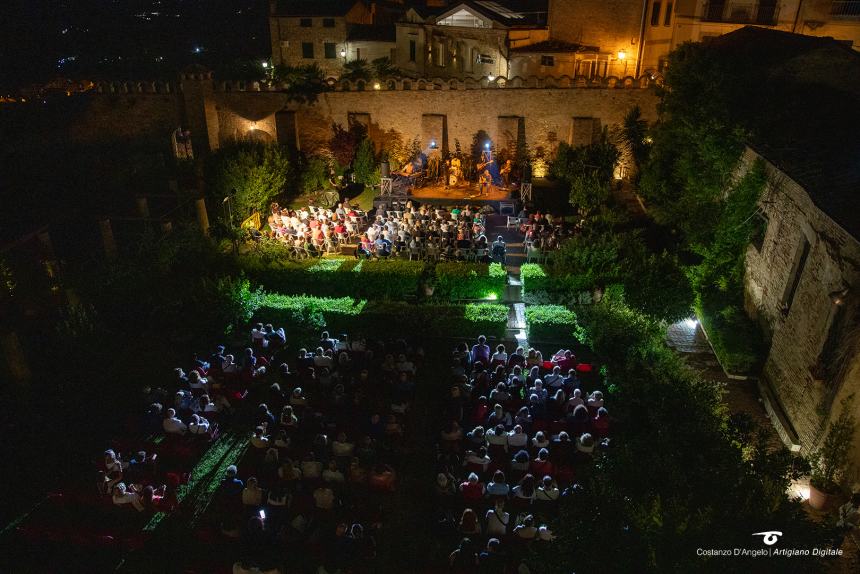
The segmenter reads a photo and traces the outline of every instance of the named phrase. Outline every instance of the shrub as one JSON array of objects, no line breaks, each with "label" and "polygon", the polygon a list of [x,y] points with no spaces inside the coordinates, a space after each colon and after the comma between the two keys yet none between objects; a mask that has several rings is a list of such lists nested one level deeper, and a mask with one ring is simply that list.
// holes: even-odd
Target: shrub
[{"label": "shrub", "polygon": [[288,259],[286,253],[277,254],[277,249],[272,253],[249,254],[239,257],[238,265],[254,282],[272,290],[291,295],[310,294],[326,297],[352,296],[373,299],[406,299],[415,297],[425,268],[424,262],[399,260],[362,261],[351,258],[325,258],[296,261]]},{"label": "shrub", "polygon": [[740,303],[729,302],[727,294],[714,291],[704,293],[697,298],[696,311],[707,334],[710,342],[722,366],[730,373],[739,374],[751,373],[757,370],[761,363],[763,347],[762,336],[757,326],[745,313]]},{"label": "shrub", "polygon": [[525,311],[527,328],[529,338],[538,341],[565,341],[571,339],[576,329],[576,315],[568,309],[559,305],[527,306]]},{"label": "shrub", "polygon": [[416,334],[418,325],[423,336],[455,337],[476,337],[481,334],[498,338],[504,337],[507,323],[508,309],[505,305],[485,303],[463,305],[415,305],[403,302],[392,302],[357,300],[350,297],[332,299],[306,296],[291,296],[274,293],[267,293],[261,297],[261,303],[254,316],[254,320],[282,325],[290,332],[298,333],[303,336],[327,328],[332,331],[373,336],[411,336]]},{"label": "shrub", "polygon": [[505,288],[508,273],[500,263],[474,263],[450,262],[437,264],[435,269],[437,280],[435,291],[436,296],[450,300],[471,299],[485,299],[492,296],[501,297]]}]

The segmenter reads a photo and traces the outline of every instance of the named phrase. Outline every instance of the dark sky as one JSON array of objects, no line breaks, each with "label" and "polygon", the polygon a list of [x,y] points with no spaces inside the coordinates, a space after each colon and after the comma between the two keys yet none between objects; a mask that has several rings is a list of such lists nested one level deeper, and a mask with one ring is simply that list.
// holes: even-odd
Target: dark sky
[{"label": "dark sky", "polygon": [[35,82],[42,82],[59,76],[75,79],[173,78],[180,69],[196,62],[215,69],[231,67],[236,61],[264,58],[269,52],[267,16],[268,0],[14,0],[0,4],[0,85],[7,91]]}]

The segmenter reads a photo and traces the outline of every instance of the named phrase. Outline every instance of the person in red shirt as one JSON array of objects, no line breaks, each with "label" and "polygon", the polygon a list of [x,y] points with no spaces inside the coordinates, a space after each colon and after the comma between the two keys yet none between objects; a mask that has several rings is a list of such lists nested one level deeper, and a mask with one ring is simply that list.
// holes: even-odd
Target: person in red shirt
[{"label": "person in red shirt", "polygon": [[485,492],[484,484],[480,482],[477,474],[473,472],[469,474],[467,481],[461,483],[460,488],[465,502],[478,502],[482,500]]},{"label": "person in red shirt", "polygon": [[552,475],[554,470],[553,465],[549,460],[549,451],[545,448],[541,448],[538,453],[537,458],[531,461],[529,472],[535,476],[543,476]]}]

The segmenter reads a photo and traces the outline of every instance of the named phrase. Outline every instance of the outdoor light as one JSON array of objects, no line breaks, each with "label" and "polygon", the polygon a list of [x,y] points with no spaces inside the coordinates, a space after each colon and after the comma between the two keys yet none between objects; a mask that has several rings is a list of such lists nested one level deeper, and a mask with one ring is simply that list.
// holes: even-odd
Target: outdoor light
[{"label": "outdoor light", "polygon": [[265,69],[268,68],[269,65],[267,61],[263,61],[262,63],[262,67]]},{"label": "outdoor light", "polygon": [[617,54],[617,58],[620,60],[625,60],[626,56],[626,51],[622,49]]},{"label": "outdoor light", "polygon": [[380,90],[381,88],[381,86],[379,82],[375,82],[373,86],[374,89],[376,90]]},{"label": "outdoor light", "polygon": [[265,520],[266,516],[264,508],[259,511],[259,515],[261,519]]},{"label": "outdoor light", "polygon": [[342,48],[340,51],[340,56],[342,57],[346,57],[346,52],[345,48]]},{"label": "outdoor light", "polygon": [[698,323],[698,319],[690,317],[692,318],[684,319],[684,323],[686,327],[692,329],[696,327]]},{"label": "outdoor light", "polygon": [[844,304],[845,297],[849,294],[849,288],[843,288],[842,290],[836,291],[829,294],[830,299],[834,305],[840,305]]},{"label": "outdoor light", "polygon": [[489,74],[488,76],[488,80],[491,82],[495,80],[495,76],[493,74]]},{"label": "outdoor light", "polygon": [[430,148],[432,149],[436,149],[437,145],[435,140],[431,140],[430,144]]},{"label": "outdoor light", "polygon": [[488,300],[496,300],[498,299],[498,295],[496,293],[490,292],[485,299]]},{"label": "outdoor light", "polygon": [[489,142],[485,142],[485,149],[489,150],[490,148],[490,144]]}]

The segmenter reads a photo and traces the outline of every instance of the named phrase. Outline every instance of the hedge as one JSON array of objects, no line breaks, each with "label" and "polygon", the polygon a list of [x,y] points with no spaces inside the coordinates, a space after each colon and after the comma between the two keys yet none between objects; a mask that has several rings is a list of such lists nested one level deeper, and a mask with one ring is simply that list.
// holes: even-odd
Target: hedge
[{"label": "hedge", "polygon": [[239,258],[238,265],[254,283],[284,294],[298,295],[311,293],[324,297],[337,297],[348,296],[372,299],[407,299],[416,297],[426,264],[419,261],[395,260],[359,260],[351,258],[326,258],[297,261],[276,259],[268,261],[256,255],[247,255]]},{"label": "hedge", "polygon": [[362,334],[366,336],[411,336],[419,333],[425,336],[454,337],[476,337],[483,334],[489,337],[501,338],[505,335],[509,310],[506,305],[487,303],[456,305],[436,304],[418,305],[401,302],[371,301],[346,297],[336,299],[268,293],[261,296],[261,304],[254,314],[254,320],[283,326],[288,333],[311,334],[325,328],[334,333]]},{"label": "hedge", "polygon": [[500,298],[504,292],[507,280],[507,270],[499,263],[480,263],[449,262],[437,264],[435,270],[437,280],[435,288],[435,296],[451,300]]},{"label": "hedge", "polygon": [[551,270],[540,264],[526,263],[520,267],[523,294],[529,293],[544,292],[553,297],[559,297],[563,300],[568,300],[571,296],[583,291],[591,291],[594,286],[583,276],[567,275],[561,276],[553,275]]},{"label": "hedge", "polygon": [[573,311],[558,305],[536,305],[526,307],[525,311],[528,336],[530,340],[541,341],[566,341],[574,337],[574,332],[577,328],[576,316]]}]

